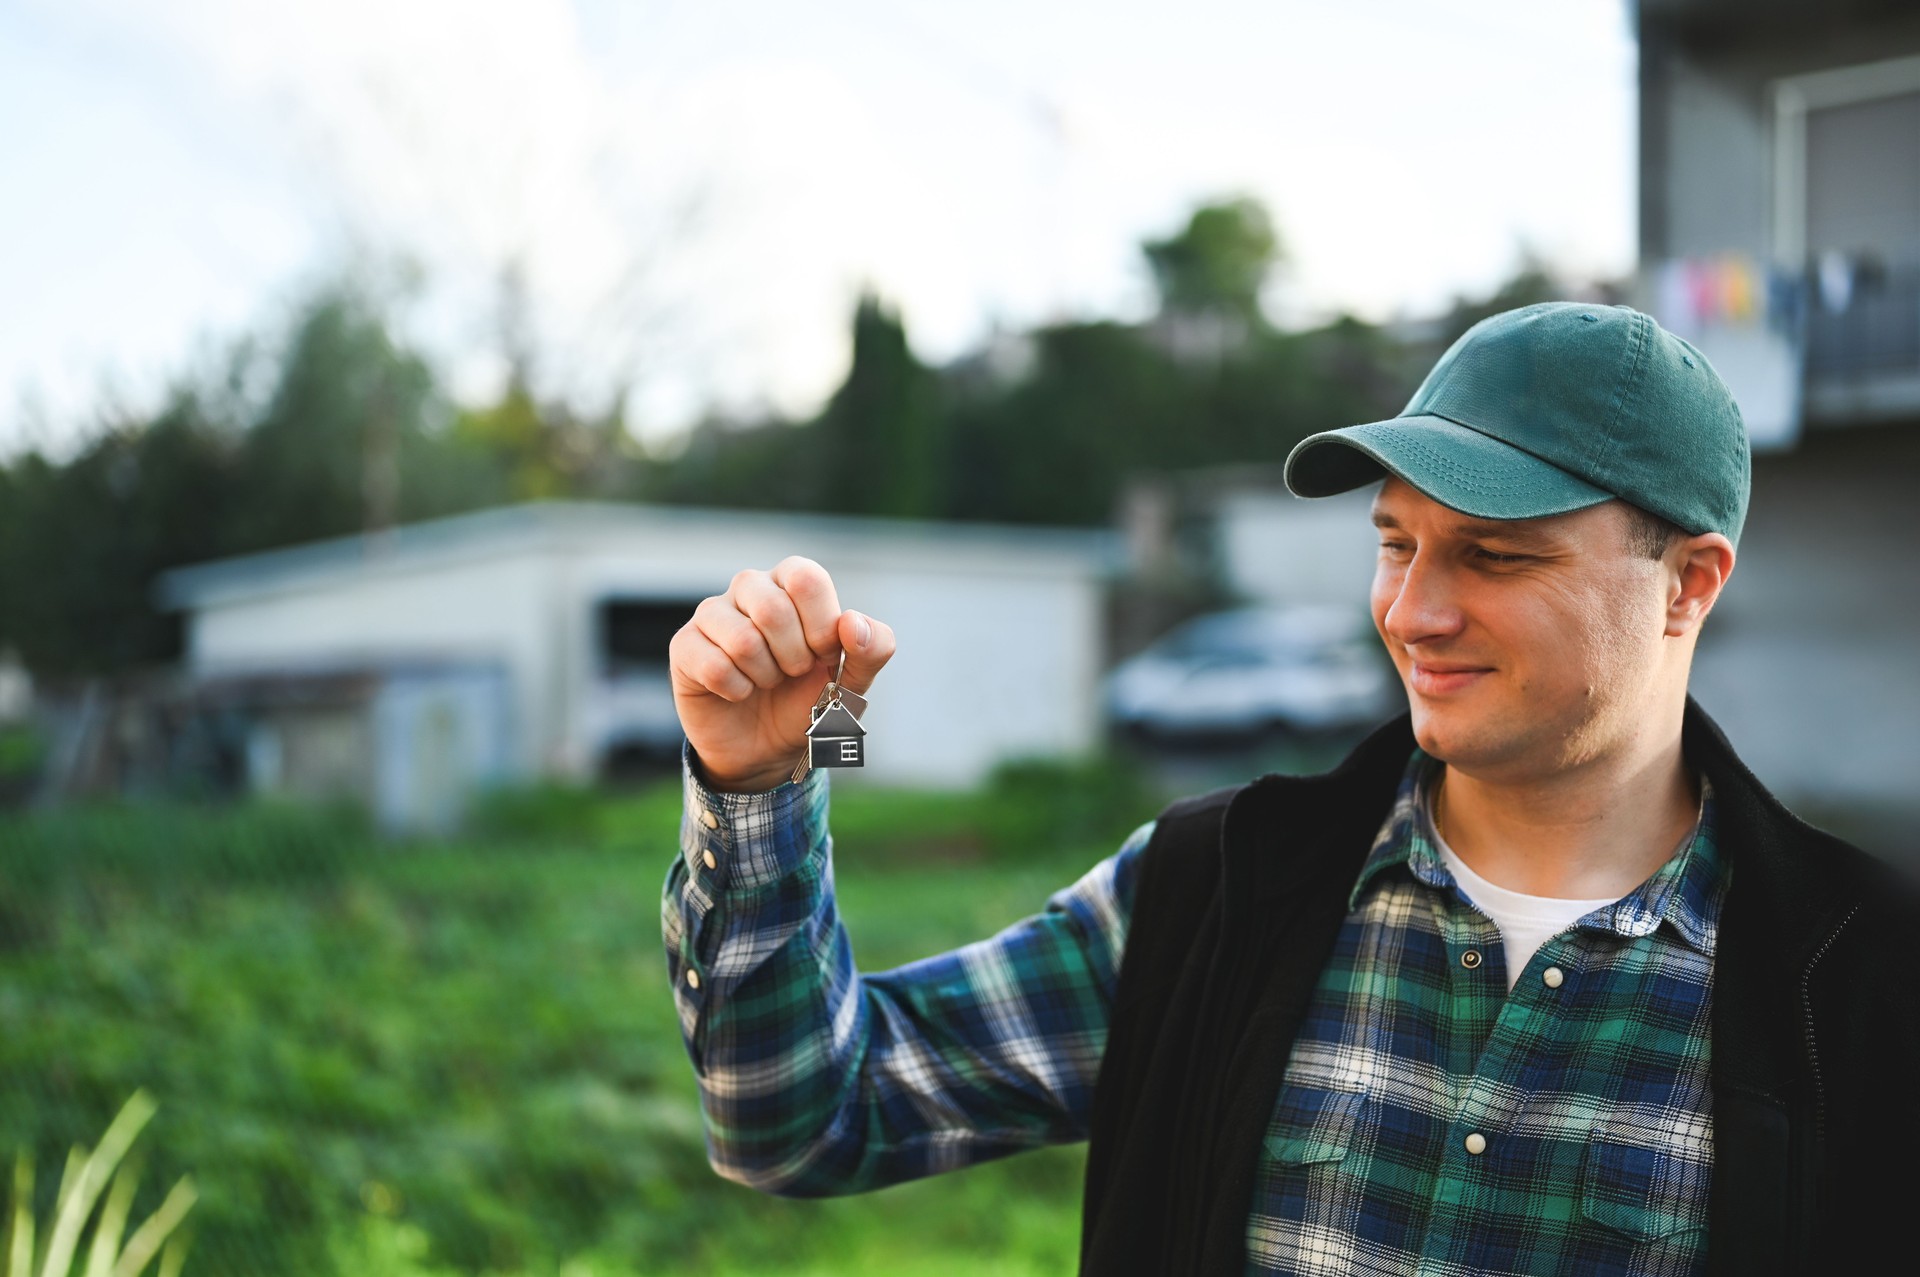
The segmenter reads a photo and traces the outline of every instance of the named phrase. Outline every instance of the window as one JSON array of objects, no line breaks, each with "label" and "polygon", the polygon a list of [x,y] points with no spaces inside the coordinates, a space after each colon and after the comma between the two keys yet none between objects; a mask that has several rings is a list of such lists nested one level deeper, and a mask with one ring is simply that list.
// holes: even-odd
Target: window
[{"label": "window", "polygon": [[699,599],[614,598],[602,599],[597,606],[597,657],[602,676],[615,677],[625,674],[662,673],[669,661],[669,644],[674,634],[690,619]]}]

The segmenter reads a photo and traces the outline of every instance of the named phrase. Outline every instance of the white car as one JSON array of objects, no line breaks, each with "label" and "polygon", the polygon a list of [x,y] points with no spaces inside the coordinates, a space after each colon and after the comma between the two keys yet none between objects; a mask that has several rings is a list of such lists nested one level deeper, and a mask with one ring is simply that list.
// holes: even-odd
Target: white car
[{"label": "white car", "polygon": [[1301,606],[1284,608],[1248,608],[1205,615],[1184,623],[1108,675],[1105,694],[1111,720],[1121,728],[1152,736],[1249,735],[1275,729],[1321,731],[1374,723],[1393,711],[1399,682],[1364,611],[1332,606]]}]

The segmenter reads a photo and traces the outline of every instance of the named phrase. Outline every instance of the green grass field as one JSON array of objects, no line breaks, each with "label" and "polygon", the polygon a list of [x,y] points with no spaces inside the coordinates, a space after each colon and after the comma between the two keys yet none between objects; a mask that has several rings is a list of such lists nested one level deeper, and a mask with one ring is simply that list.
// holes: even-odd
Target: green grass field
[{"label": "green grass field", "polygon": [[[57,1167],[71,1143],[92,1141],[128,1094],[143,1085],[159,1100],[141,1203],[189,1169],[201,1187],[188,1274],[401,1274],[1062,1273],[1074,1266],[1081,1150],[1054,1149],[863,1197],[798,1203],[767,1198],[717,1179],[706,1166],[694,1084],[675,1026],[658,934],[659,889],[677,837],[678,786],[627,798],[551,792],[504,796],[487,806],[469,837],[439,845],[384,845],[348,814],[272,809],[119,808],[0,818],[0,1150],[29,1149],[43,1168]],[[834,818],[842,904],[862,967],[876,970],[980,937],[1039,907],[1159,805],[1124,768],[1017,768],[973,796],[843,791]]]}]

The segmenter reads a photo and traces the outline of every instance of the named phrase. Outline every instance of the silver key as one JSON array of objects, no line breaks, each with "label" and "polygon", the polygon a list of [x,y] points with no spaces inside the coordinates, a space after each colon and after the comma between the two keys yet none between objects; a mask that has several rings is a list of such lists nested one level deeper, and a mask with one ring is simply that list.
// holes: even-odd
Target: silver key
[{"label": "silver key", "polygon": [[858,717],[865,713],[868,705],[866,698],[844,687],[836,678],[825,685],[810,712],[807,747],[796,764],[790,780],[800,783],[812,767],[860,767],[864,765],[864,730]]}]

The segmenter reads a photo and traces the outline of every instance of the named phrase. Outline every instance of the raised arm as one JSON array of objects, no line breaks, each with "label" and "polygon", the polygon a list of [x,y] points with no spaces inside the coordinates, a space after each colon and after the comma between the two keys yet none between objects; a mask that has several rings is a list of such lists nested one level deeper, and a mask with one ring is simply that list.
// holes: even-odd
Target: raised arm
[{"label": "raised arm", "polygon": [[[807,709],[826,680],[824,664],[781,684],[756,663],[771,685],[735,666],[755,691],[732,684],[728,705],[744,710],[758,694],[798,686],[785,703],[801,728],[792,732],[769,703],[768,714],[687,718],[686,796],[680,851],[664,887],[663,931],[683,1035],[699,1081],[713,1166],[723,1175],[767,1191],[799,1196],[854,1192],[1084,1135],[1132,900],[1134,870],[1147,828],[1033,916],[982,942],[881,974],[859,974],[834,901],[826,776],[815,770],[798,786],[783,779],[801,750]],[[731,654],[754,646],[715,600],[707,600],[693,622],[712,648]],[[886,657],[857,659],[857,633],[841,615],[806,632],[835,635],[848,644],[847,683],[862,692]],[[809,580],[817,565],[790,559],[766,577],[798,581],[815,602],[833,599],[831,584]],[[744,587],[755,616],[787,616],[743,573],[727,597]],[[738,789],[714,776],[701,741],[713,741]],[[683,629],[674,649],[709,656]],[[891,655],[892,632],[872,621],[870,631]],[[743,747],[744,724],[763,735],[761,744]],[[716,740],[715,724],[735,723],[733,735]],[[796,651],[780,670],[802,665]],[[793,602],[796,621],[810,605]]]}]

